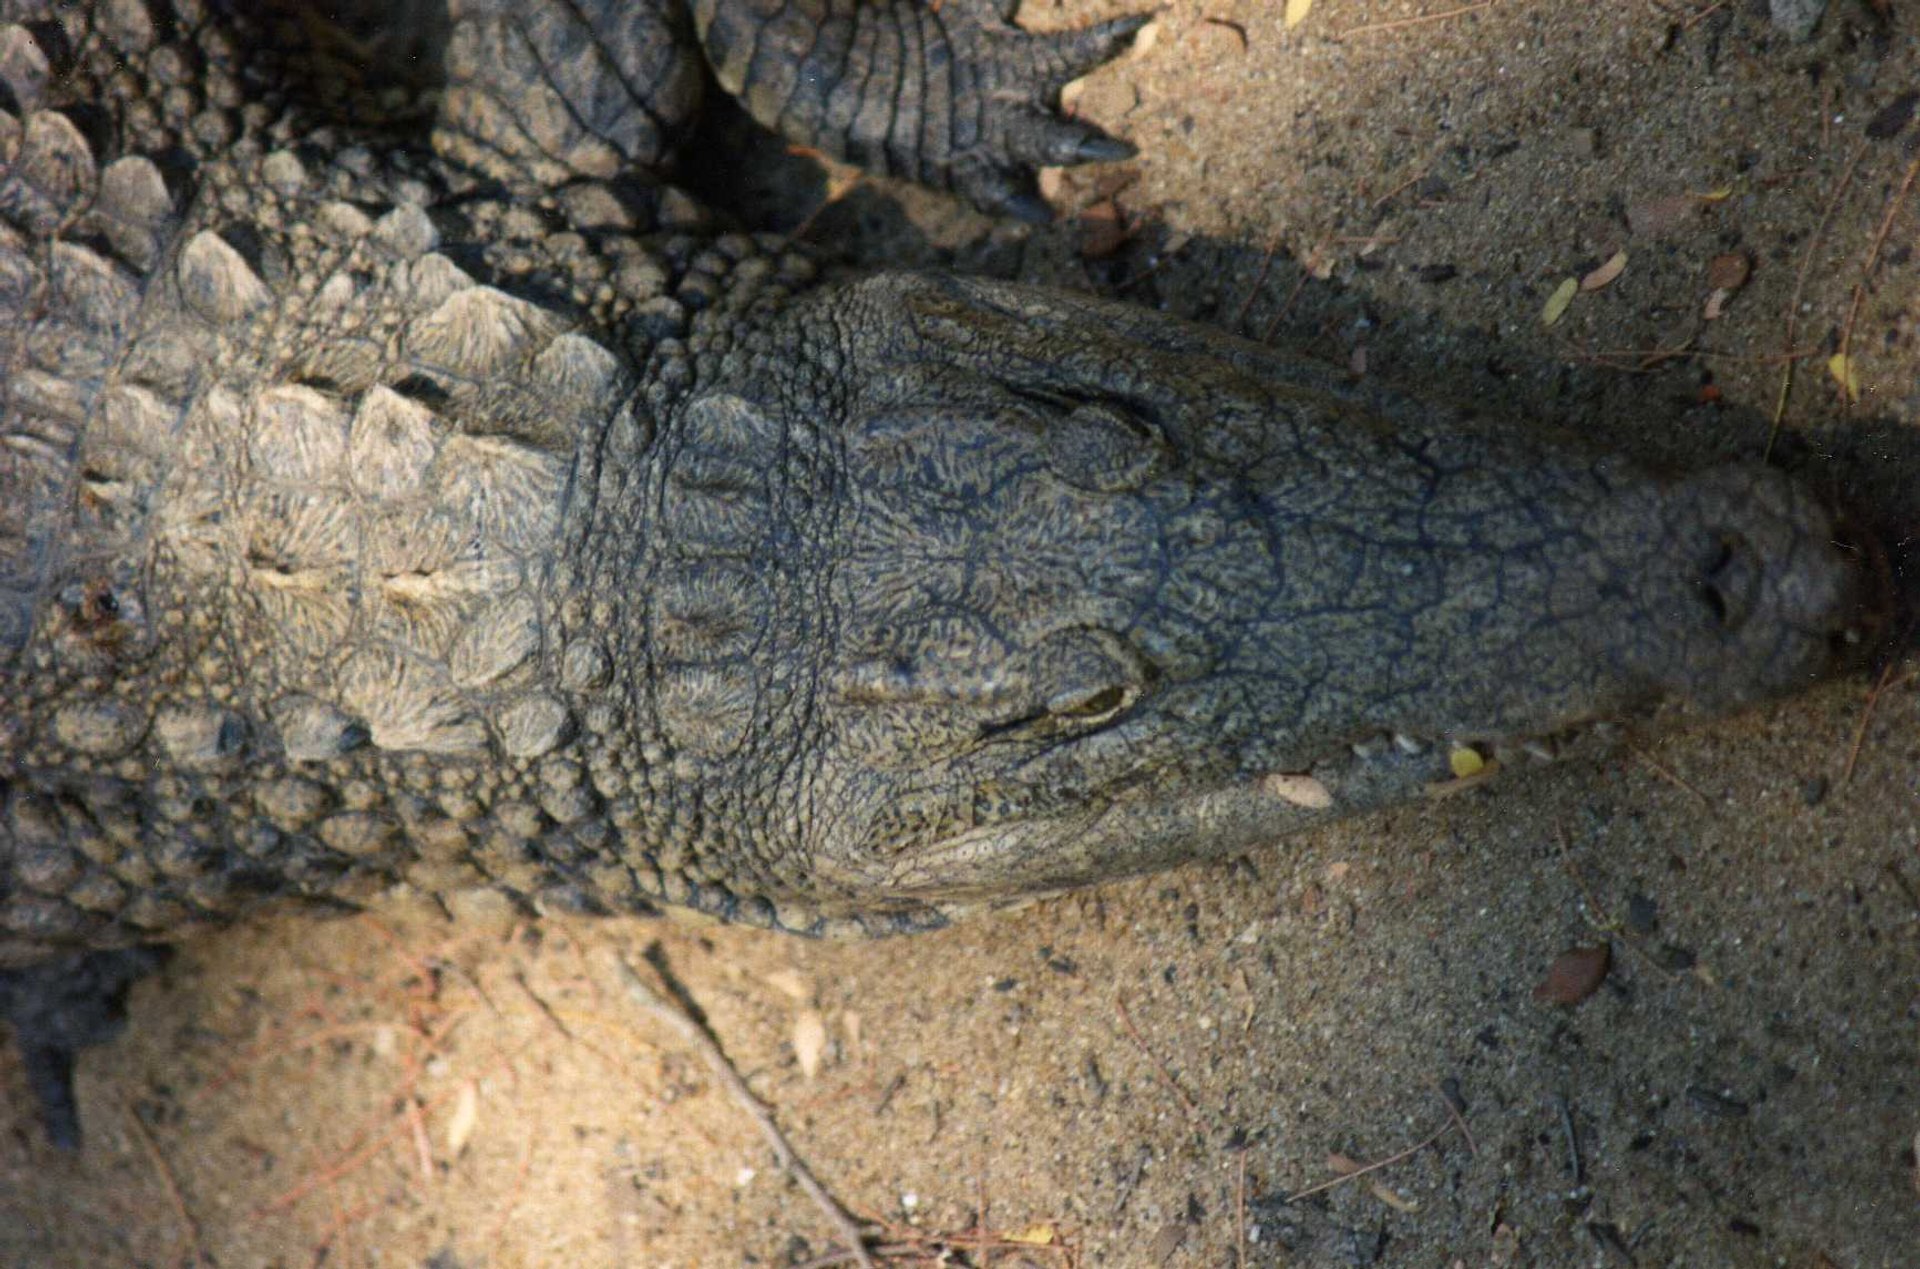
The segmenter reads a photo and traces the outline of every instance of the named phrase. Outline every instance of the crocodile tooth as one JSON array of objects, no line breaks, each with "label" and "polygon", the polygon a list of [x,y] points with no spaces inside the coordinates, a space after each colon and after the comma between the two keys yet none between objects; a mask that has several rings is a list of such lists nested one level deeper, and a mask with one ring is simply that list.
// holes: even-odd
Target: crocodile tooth
[{"label": "crocodile tooth", "polygon": [[1351,750],[1355,756],[1364,760],[1371,760],[1380,756],[1385,750],[1390,738],[1382,733],[1350,745]]}]

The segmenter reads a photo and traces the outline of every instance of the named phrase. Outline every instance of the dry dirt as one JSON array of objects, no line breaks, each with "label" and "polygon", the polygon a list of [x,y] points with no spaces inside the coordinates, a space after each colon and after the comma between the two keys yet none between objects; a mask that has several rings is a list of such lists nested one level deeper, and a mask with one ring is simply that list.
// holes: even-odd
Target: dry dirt
[{"label": "dry dirt", "polygon": [[[901,1247],[975,1266],[1776,1266],[1851,1269],[1920,1265],[1920,701],[1910,652],[1887,668],[1736,720],[1635,741],[1608,764],[1550,767],[1213,865],[1047,901],[911,940],[839,946],[677,921],[525,922],[486,898],[461,901],[456,922],[418,899],[331,923],[289,918],[198,942],[135,992],[129,1036],[84,1057],[78,1086],[89,1146],[69,1157],[41,1144],[16,1063],[0,1057],[0,1265],[821,1265],[832,1233],[692,1051],[624,998],[609,963],[653,949],[829,1189]],[[1920,81],[1913,6],[1838,0],[1809,45],[1773,33],[1762,0],[1322,0],[1290,31],[1278,0],[1172,0],[1147,47],[1083,84],[1075,108],[1140,145],[1141,158],[1048,183],[1062,222],[1028,233],[883,185],[863,184],[808,227],[855,258],[952,262],[1131,298],[1311,350],[1357,371],[1679,462],[1765,452],[1792,352],[1778,457],[1853,498],[1899,549],[1920,509],[1916,126],[1898,127],[1898,100]],[[1613,955],[1606,983],[1577,1007],[1538,1004],[1532,990],[1562,951],[1605,944]],[[1544,325],[1549,296],[1621,252],[1625,270]],[[1123,11],[1116,1],[1026,5],[1038,27]],[[1704,315],[1731,252],[1751,262],[1751,277]],[[1400,1155],[1391,1165],[1292,1201],[1352,1164]],[[1826,359],[1845,348],[1860,396],[1847,403]],[[780,178],[819,193],[810,167]]]}]

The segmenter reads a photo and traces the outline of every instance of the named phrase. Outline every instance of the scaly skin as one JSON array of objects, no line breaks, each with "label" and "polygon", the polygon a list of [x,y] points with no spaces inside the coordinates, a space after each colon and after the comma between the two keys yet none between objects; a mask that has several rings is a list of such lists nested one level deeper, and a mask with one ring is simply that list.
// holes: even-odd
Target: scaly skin
[{"label": "scaly skin", "polygon": [[[1872,573],[1815,496],[1778,472],[1734,465],[1675,481],[1526,428],[1473,423],[1221,334],[1133,308],[996,283],[897,274],[828,284],[775,240],[709,233],[686,198],[626,168],[660,159],[694,107],[684,77],[697,25],[728,83],[776,124],[1005,206],[1036,161],[1112,152],[1044,111],[1060,77],[1108,54],[1128,28],[1023,45],[979,3],[887,9],[935,43],[949,23],[977,87],[1044,65],[1035,102],[862,63],[897,119],[877,141],[858,92],[801,100],[740,57],[747,5],[432,6],[393,46],[439,52],[440,114],[429,130],[398,100],[386,123],[328,119],[307,89],[327,79],[282,30],[187,3],[0,1],[0,556],[0,966],[172,937],[277,899],[342,900],[399,877],[431,889],[493,883],[534,900],[618,911],[660,900],[802,930],[914,928],[966,906],[1236,851],[1313,823],[1413,796],[1448,778],[1452,746],[1540,748],[1587,724],[1677,703],[1713,712],[1797,689],[1828,673],[1859,628]],[[622,76],[632,57],[652,58],[658,84]]]}]

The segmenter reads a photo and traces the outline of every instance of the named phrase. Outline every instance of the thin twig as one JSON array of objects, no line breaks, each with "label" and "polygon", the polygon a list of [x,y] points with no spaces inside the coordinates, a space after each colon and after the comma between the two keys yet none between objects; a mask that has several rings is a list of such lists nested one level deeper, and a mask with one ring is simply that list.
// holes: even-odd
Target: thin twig
[{"label": "thin twig", "polygon": [[1719,10],[1725,7],[1732,0],[1715,0],[1715,2],[1684,20],[1680,25],[1681,30],[1689,30]]},{"label": "thin twig", "polygon": [[729,1096],[754,1122],[782,1167],[790,1174],[848,1245],[844,1258],[864,1269],[875,1269],[875,1263],[866,1250],[862,1228],[814,1176],[785,1137],[765,1105],[754,1095],[711,1033],[684,1010],[641,978],[622,957],[616,955],[612,961],[616,976],[634,1003],[676,1032],[683,1041],[698,1052]]},{"label": "thin twig", "polygon": [[201,1243],[199,1226],[187,1209],[172,1170],[145,1125],[132,1106],[122,1106],[125,1115],[153,1168],[160,1179],[172,1208],[183,1229],[182,1240],[191,1253],[190,1263],[197,1265],[205,1262],[205,1255]]},{"label": "thin twig", "polygon": [[1449,19],[1494,7],[1500,0],[1479,0],[1479,2],[1436,13],[1378,23],[1359,25],[1338,33],[1343,36],[1379,33],[1419,26]]},{"label": "thin twig", "polygon": [[1660,763],[1645,751],[1634,749],[1630,753],[1657,775],[1692,795],[1711,811],[1713,802],[1702,792],[1675,772]]},{"label": "thin twig", "polygon": [[1587,908],[1586,920],[1596,931],[1618,939],[1665,978],[1672,979],[1677,975],[1643,947],[1623,922],[1599,902],[1574,862],[1569,838],[1563,826],[1557,826],[1557,834],[1562,856],[1563,867],[1578,889]]},{"label": "thin twig", "polygon": [[1393,1155],[1365,1165],[1327,1181],[1300,1191],[1289,1194],[1286,1201],[1290,1204],[1405,1160],[1436,1142],[1455,1128],[1454,1122],[1449,1120],[1419,1142]]},{"label": "thin twig", "polygon": [[1270,270],[1272,261],[1280,240],[1279,235],[1276,234],[1270,238],[1262,256],[1261,263],[1255,279],[1248,291],[1230,327],[1235,333],[1239,332],[1244,324],[1251,306],[1264,286]]},{"label": "thin twig", "polygon": [[[1808,244],[1787,309],[1783,350],[1790,350],[1794,345],[1799,307],[1807,278],[1815,255],[1840,201],[1853,179],[1854,173],[1866,150],[1868,142],[1863,139],[1849,160]],[[1770,459],[1785,417],[1797,363],[1790,360],[1785,363],[1763,461]]]},{"label": "thin twig", "polygon": [[482,1246],[491,1249],[498,1249],[500,1236],[509,1217],[520,1201],[539,1139],[537,1133],[529,1132],[527,1145],[520,1162],[507,1198],[496,1217]]},{"label": "thin twig", "polygon": [[1466,1142],[1470,1155],[1477,1155],[1477,1144],[1463,1115],[1447,1092],[1436,1083],[1434,1087]]},{"label": "thin twig", "polygon": [[[1889,198],[1885,212],[1876,232],[1852,295],[1847,317],[1841,331],[1837,355],[1844,358],[1848,356],[1851,338],[1866,290],[1893,222],[1920,172],[1920,155],[1909,164],[1898,190]],[[1849,404],[1853,401],[1850,387],[1844,398]]]},{"label": "thin twig", "polygon": [[1170,1070],[1147,1043],[1131,1017],[1123,997],[1116,997],[1117,1012],[1130,1036],[1143,1055],[1147,1057],[1156,1070],[1161,1080],[1176,1094],[1190,1116],[1199,1116],[1199,1107],[1194,1100],[1175,1079]]},{"label": "thin twig", "polygon": [[1237,1153],[1236,1185],[1236,1269],[1245,1269],[1247,1261],[1246,1180],[1246,1149],[1242,1148]]},{"label": "thin twig", "polygon": [[1897,682],[1891,681],[1895,663],[1889,663],[1867,697],[1850,748],[1841,779],[1842,786],[1849,784],[1853,776],[1875,708],[1881,695],[1891,687],[1902,686],[1920,677],[1920,670],[1910,673]]},{"label": "thin twig", "polygon": [[1574,1185],[1578,1186],[1583,1182],[1584,1166],[1580,1151],[1576,1125],[1573,1119],[1570,1103],[1564,1094],[1556,1094],[1555,1098],[1568,1148],[1570,1174]]}]

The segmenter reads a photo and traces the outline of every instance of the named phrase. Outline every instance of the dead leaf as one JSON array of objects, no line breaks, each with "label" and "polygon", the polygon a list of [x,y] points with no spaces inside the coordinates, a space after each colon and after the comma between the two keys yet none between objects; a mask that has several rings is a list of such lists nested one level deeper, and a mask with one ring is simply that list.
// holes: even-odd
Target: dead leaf
[{"label": "dead leaf", "polygon": [[1579,280],[1579,288],[1584,291],[1594,291],[1605,287],[1618,278],[1624,270],[1628,261],[1628,254],[1623,250],[1618,250],[1603,263]]},{"label": "dead leaf", "polygon": [[1351,1175],[1361,1170],[1365,1165],[1339,1152],[1330,1152],[1326,1160],[1326,1166],[1328,1170],[1340,1176]]},{"label": "dead leaf", "polygon": [[1605,978],[1609,968],[1611,956],[1609,943],[1596,946],[1569,949],[1556,958],[1548,970],[1545,979],[1534,988],[1533,997],[1538,1002],[1569,1006],[1577,1004],[1591,995]]},{"label": "dead leaf", "polygon": [[1286,28],[1291,29],[1300,25],[1307,17],[1311,11],[1313,0],[1287,0],[1284,12],[1284,24]]},{"label": "dead leaf", "polygon": [[1022,1231],[1005,1235],[1003,1241],[1033,1246],[1054,1246],[1058,1240],[1058,1235],[1051,1225],[1035,1224]]},{"label": "dead leaf", "polygon": [[1704,203],[1716,203],[1725,201],[1732,197],[1734,190],[1730,187],[1720,187],[1713,190],[1692,196]]},{"label": "dead leaf", "polygon": [[1830,375],[1840,387],[1849,402],[1858,402],[1860,395],[1860,385],[1856,360],[1844,353],[1836,353],[1828,359],[1827,366]]},{"label": "dead leaf", "polygon": [[1101,259],[1113,255],[1131,236],[1131,232],[1114,201],[1108,197],[1090,207],[1079,216],[1080,241],[1079,252],[1084,259]]},{"label": "dead leaf", "polygon": [[1419,1209],[1419,1204],[1415,1201],[1402,1196],[1380,1181],[1376,1180],[1369,1184],[1370,1192],[1382,1202],[1398,1211],[1405,1213],[1416,1213]]},{"label": "dead leaf", "polygon": [[820,1011],[809,1008],[799,1012],[796,1016],[791,1037],[791,1042],[804,1077],[811,1080],[819,1069],[827,1041],[827,1028]]},{"label": "dead leaf", "polygon": [[1262,782],[1263,791],[1293,805],[1314,810],[1328,809],[1334,804],[1331,792],[1324,783],[1311,775],[1304,774],[1270,773]]},{"label": "dead leaf", "polygon": [[1704,321],[1716,321],[1723,315],[1727,302],[1731,299],[1732,291],[1725,289],[1715,289],[1710,294],[1703,308],[1702,317]]},{"label": "dead leaf", "polygon": [[1707,265],[1706,276],[1709,287],[1730,292],[1740,289],[1747,281],[1751,273],[1751,260],[1744,252],[1734,251],[1719,254],[1711,258]]},{"label": "dead leaf", "polygon": [[1627,212],[1629,228],[1636,236],[1657,237],[1671,232],[1685,225],[1698,214],[1703,201],[1692,195],[1682,194],[1643,201],[1630,205]]},{"label": "dead leaf", "polygon": [[1555,325],[1564,315],[1580,288],[1579,279],[1570,277],[1563,280],[1548,299],[1542,314],[1542,325],[1549,327]]},{"label": "dead leaf", "polygon": [[475,1081],[467,1080],[461,1085],[446,1131],[446,1147],[448,1155],[452,1157],[459,1156],[468,1143],[477,1124],[478,1102],[478,1089]]}]

